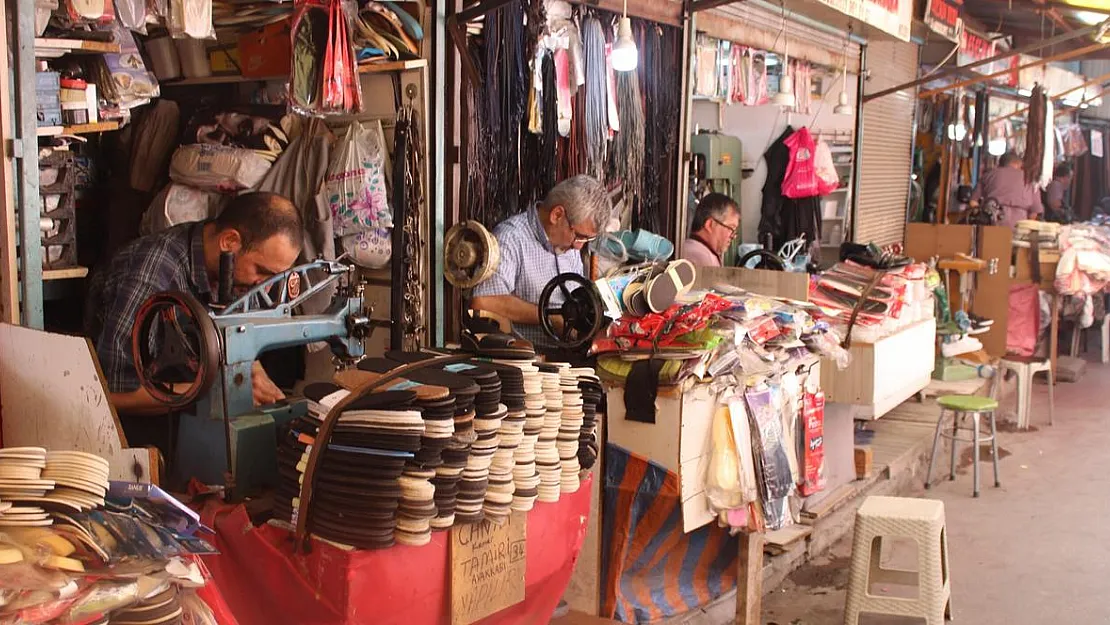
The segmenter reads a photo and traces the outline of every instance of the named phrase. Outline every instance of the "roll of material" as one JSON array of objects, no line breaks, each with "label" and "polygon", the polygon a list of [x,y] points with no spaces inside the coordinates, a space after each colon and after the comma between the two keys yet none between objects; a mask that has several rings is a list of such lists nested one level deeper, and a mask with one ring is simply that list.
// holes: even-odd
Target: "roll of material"
[{"label": "roll of material", "polygon": [[151,59],[153,70],[159,81],[173,80],[182,76],[181,62],[173,39],[169,37],[162,37],[148,40],[145,45],[147,51]]},{"label": "roll of material", "polygon": [[49,218],[40,218],[40,230],[44,232],[48,232],[54,229],[59,224],[56,220]]},{"label": "roll of material", "polygon": [[189,78],[209,77],[212,73],[207,53],[205,41],[197,39],[184,38],[174,40],[184,75]]}]

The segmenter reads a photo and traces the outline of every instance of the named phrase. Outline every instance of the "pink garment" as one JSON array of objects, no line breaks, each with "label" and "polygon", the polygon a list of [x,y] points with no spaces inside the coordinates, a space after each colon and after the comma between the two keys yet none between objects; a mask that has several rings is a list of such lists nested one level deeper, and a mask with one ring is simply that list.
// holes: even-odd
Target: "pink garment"
[{"label": "pink garment", "polygon": [[985,174],[973,193],[972,200],[977,201],[992,198],[998,201],[1005,213],[1001,224],[1012,228],[1019,220],[1032,219],[1044,212],[1040,192],[1034,184],[1026,184],[1023,169],[1011,167],[999,167]]},{"label": "pink garment", "polygon": [[1009,313],[1007,325],[1006,344],[1008,353],[1026,357],[1032,356],[1035,350],[1040,326],[1040,310],[1039,287],[1034,284],[1014,284],[1010,286],[1009,297]]},{"label": "pink garment", "polygon": [[684,242],[682,248],[682,258],[688,260],[697,267],[721,267],[720,258],[708,247],[702,242],[688,237]]}]

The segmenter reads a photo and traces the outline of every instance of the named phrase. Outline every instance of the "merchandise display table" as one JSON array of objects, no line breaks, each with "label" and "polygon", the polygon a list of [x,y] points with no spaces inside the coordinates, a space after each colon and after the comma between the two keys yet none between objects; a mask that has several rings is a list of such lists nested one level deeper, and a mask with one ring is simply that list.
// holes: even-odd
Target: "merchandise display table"
[{"label": "merchandise display table", "polygon": [[[294,554],[292,533],[273,525],[252,526],[244,507],[210,504],[203,513],[205,523],[216,530],[216,543],[221,555],[205,558],[218,587],[241,625],[267,625],[275,623],[296,623],[300,625],[449,625],[451,621],[451,580],[450,532],[434,532],[431,544],[420,547],[396,546],[378,551],[347,549],[315,538],[308,554]],[[558,503],[539,504],[527,515],[525,600],[478,622],[482,625],[548,622],[567,585],[584,540],[590,508],[591,475],[575,494],[564,493]]]}]

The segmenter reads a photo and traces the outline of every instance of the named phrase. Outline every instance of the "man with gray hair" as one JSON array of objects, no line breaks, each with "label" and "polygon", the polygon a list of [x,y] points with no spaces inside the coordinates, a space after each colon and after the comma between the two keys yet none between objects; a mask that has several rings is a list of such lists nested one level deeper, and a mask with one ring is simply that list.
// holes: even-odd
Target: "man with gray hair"
[{"label": "man with gray hair", "polygon": [[580,175],[565,180],[556,185],[541,202],[505,220],[493,230],[500,247],[500,262],[494,275],[476,287],[471,302],[472,308],[498,314],[512,322],[515,334],[538,345],[549,343],[542,331],[537,303],[544,288],[556,275],[569,272],[585,275],[581,251],[607,224],[613,211],[607,190],[600,182],[590,176]]},{"label": "man with gray hair", "polygon": [[689,238],[682,245],[682,257],[690,261],[697,267],[718,267],[722,265],[721,258],[736,235],[740,226],[741,216],[736,202],[728,196],[718,193],[710,193],[699,201],[695,210]]}]

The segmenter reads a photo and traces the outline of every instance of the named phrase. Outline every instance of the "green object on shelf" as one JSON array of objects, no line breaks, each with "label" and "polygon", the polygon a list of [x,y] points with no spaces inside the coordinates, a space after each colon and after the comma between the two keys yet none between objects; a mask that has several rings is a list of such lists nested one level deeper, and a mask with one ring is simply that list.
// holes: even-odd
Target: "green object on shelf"
[{"label": "green object on shelf", "polygon": [[954,381],[963,381],[977,378],[979,376],[977,367],[957,362],[952,359],[942,358],[938,358],[937,365],[934,369],[933,378],[937,380],[949,382]]},{"label": "green object on shelf", "polygon": [[938,397],[937,402],[941,407],[946,409],[967,412],[978,412],[991,411],[997,409],[998,405],[997,400],[988,397],[968,395],[950,395]]}]

